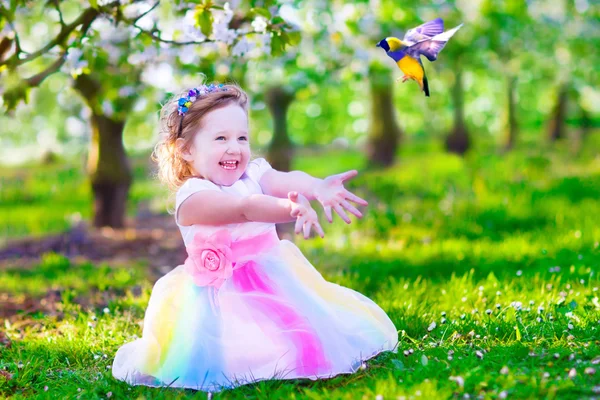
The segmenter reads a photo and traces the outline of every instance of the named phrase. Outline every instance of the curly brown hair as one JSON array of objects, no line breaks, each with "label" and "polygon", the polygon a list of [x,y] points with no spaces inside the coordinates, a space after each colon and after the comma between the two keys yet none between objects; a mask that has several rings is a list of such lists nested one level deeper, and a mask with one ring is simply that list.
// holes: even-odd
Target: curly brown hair
[{"label": "curly brown hair", "polygon": [[[212,111],[233,103],[239,105],[248,115],[248,97],[245,91],[235,84],[225,84],[226,91],[213,92],[203,95],[193,102],[184,116],[179,115],[177,110],[179,98],[185,97],[189,90],[185,90],[171,98],[161,109],[160,118],[160,140],[156,145],[152,154],[152,160],[158,164],[157,176],[160,181],[167,185],[171,192],[176,192],[188,178],[195,177],[188,162],[182,158],[181,151],[189,149],[198,130],[201,126],[203,118]],[[184,138],[184,146],[180,149],[176,143],[178,137]],[[181,122],[182,126],[181,137],[178,136]]]}]

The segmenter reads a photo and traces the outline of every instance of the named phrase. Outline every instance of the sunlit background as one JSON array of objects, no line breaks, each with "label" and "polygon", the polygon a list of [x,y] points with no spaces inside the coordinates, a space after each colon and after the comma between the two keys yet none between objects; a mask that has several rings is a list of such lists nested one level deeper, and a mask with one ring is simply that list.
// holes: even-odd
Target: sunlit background
[{"label": "sunlit background", "polygon": [[[154,281],[184,260],[184,247],[172,217],[173,198],[157,180],[150,154],[158,139],[159,108],[176,92],[207,82],[238,82],[251,97],[251,144],[255,157],[266,157],[277,170],[299,169],[321,178],[355,168],[360,173],[347,187],[370,202],[363,219],[346,226],[337,216],[331,226],[322,218],[326,238],[303,241],[282,224],[279,235],[294,241],[326,279],[358,290],[380,303],[400,330],[400,352],[359,373],[360,378],[305,385],[258,386],[229,394],[258,399],[265,390],[275,397],[356,398],[353,394],[438,398],[464,396],[492,398],[572,396],[586,397],[600,392],[594,377],[598,362],[598,262],[600,258],[600,57],[600,4],[588,0],[552,0],[362,1],[100,1],[21,2],[0,0],[0,104],[5,112],[0,117],[0,298],[7,334],[0,332],[0,395],[33,395],[48,391],[59,398],[87,394],[98,397],[156,396],[154,392],[115,384],[106,369],[117,346],[141,333],[139,326]],[[441,16],[447,30],[463,24],[433,63],[423,59],[432,97],[425,97],[414,81],[396,82],[403,74],[376,43]],[[34,380],[35,371],[71,371],[77,378],[49,374]],[[47,345],[55,340],[68,356]],[[71,33],[49,46],[62,30]]]}]

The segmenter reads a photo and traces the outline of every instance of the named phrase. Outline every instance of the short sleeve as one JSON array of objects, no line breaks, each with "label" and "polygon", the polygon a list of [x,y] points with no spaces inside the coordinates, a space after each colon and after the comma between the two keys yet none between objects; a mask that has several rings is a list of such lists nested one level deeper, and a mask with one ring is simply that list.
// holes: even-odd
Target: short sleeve
[{"label": "short sleeve", "polygon": [[264,158],[259,158],[250,162],[247,167],[246,174],[249,178],[258,183],[265,172],[273,168],[271,166]]},{"label": "short sleeve", "polygon": [[179,224],[178,218],[178,210],[181,204],[188,198],[193,194],[205,190],[213,190],[220,191],[219,187],[210,181],[208,180],[196,178],[190,178],[180,187],[176,194],[175,217],[177,224]]}]

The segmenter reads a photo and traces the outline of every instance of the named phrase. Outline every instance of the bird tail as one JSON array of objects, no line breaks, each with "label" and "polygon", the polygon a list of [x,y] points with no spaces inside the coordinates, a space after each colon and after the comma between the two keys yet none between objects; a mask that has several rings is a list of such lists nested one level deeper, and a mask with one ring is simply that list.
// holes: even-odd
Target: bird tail
[{"label": "bird tail", "polygon": [[430,97],[429,87],[428,85],[428,81],[426,76],[424,76],[423,79],[423,90],[426,96],[426,97]]}]

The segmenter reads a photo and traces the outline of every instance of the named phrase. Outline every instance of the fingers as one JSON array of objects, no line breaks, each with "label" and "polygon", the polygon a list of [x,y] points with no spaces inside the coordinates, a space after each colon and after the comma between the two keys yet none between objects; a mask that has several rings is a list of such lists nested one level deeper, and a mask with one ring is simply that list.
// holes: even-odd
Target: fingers
[{"label": "fingers", "polygon": [[347,210],[354,215],[359,218],[362,218],[362,213],[347,201],[345,200],[344,199],[341,203],[342,206]]},{"label": "fingers", "polygon": [[289,192],[288,195],[289,200],[293,202],[297,202],[298,196],[298,192],[292,191],[294,192]]},{"label": "fingers", "polygon": [[369,203],[365,200],[355,195],[349,191],[347,190],[345,190],[344,194],[347,199],[356,203],[360,205],[367,206],[368,204]]},{"label": "fingers", "polygon": [[333,206],[337,214],[348,224],[352,223],[349,217],[341,206],[342,205],[337,204]]},{"label": "fingers", "polygon": [[335,176],[335,177],[341,179],[342,182],[350,179],[354,177],[358,174],[358,171],[356,170],[352,170],[336,175]]},{"label": "fingers", "polygon": [[292,218],[296,218],[299,214],[301,209],[297,208],[293,210],[290,215],[291,215]]},{"label": "fingers", "polygon": [[327,219],[329,223],[332,223],[333,220],[332,215],[332,207],[330,206],[324,206],[324,211]]},{"label": "fingers", "polygon": [[303,227],[303,229],[304,239],[308,239],[310,237],[311,223],[312,222],[306,221]]},{"label": "fingers", "polygon": [[314,225],[315,229],[321,238],[325,237],[324,236],[324,232],[321,226],[318,222],[315,222]]},{"label": "fingers", "polygon": [[320,224],[319,224],[317,215],[313,210],[312,214],[304,215],[299,216],[296,220],[294,230],[295,234],[303,233],[304,239],[310,239],[310,234],[311,229],[314,225],[315,230],[322,239],[324,236],[324,232]]},{"label": "fingers", "polygon": [[304,224],[305,218],[303,217],[298,217],[295,224],[295,230],[294,228],[295,234],[299,234],[301,231]]}]

